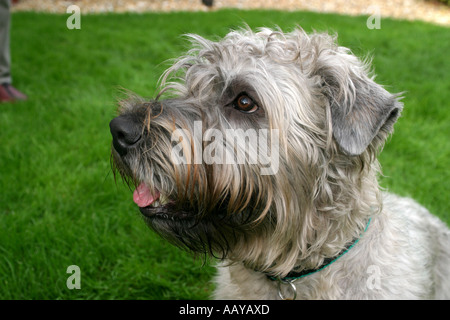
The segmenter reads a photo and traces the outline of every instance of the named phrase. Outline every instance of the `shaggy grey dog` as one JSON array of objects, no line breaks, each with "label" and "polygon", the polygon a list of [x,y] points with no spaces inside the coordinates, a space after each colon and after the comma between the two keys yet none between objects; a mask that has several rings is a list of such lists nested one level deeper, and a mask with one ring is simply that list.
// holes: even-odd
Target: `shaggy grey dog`
[{"label": "shaggy grey dog", "polygon": [[413,200],[382,192],[376,179],[381,169],[376,158],[402,110],[398,95],[390,94],[369,76],[368,63],[360,60],[346,48],[337,45],[334,37],[320,33],[306,34],[301,28],[289,33],[264,28],[255,33],[248,29],[231,32],[217,43],[191,34],[192,49],[175,61],[161,79],[162,89],[156,100],[148,101],[134,97],[120,103],[120,115],[110,123],[113,140],[112,160],[114,168],[130,183],[135,185],[134,199],[148,225],[163,237],[176,245],[198,253],[220,258],[215,299],[242,299],[419,299],[450,298],[450,233],[445,225]]}]

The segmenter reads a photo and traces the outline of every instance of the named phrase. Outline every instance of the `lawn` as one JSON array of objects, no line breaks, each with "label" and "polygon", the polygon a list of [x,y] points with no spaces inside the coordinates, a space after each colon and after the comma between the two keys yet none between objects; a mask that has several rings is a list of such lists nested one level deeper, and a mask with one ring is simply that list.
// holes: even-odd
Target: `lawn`
[{"label": "lawn", "polygon": [[[401,195],[412,196],[449,224],[450,172],[448,168],[450,156],[450,68],[448,56],[450,49],[450,29],[419,22],[411,22],[382,19],[380,30],[366,28],[366,18],[298,12],[250,11],[229,10],[209,13],[124,14],[85,15],[81,16],[81,30],[67,30],[66,23],[67,15],[14,13],[11,34],[14,84],[30,98],[24,103],[0,104],[0,299],[207,299],[212,292],[213,262],[204,262],[168,244],[146,228],[132,199],[132,192],[119,180],[115,184],[109,161],[111,140],[108,123],[114,117],[121,86],[147,97],[154,96],[157,80],[167,66],[166,60],[177,56],[185,49],[186,43],[180,35],[184,33],[197,33],[212,39],[222,36],[231,28],[240,27],[245,22],[252,28],[277,25],[288,30],[300,24],[307,31],[315,30],[337,32],[341,44],[351,48],[358,55],[372,54],[378,82],[382,83],[392,92],[405,91],[405,109],[393,135],[380,157],[384,173],[382,186]],[[81,272],[81,290],[68,290],[66,268],[71,265],[79,265]]]}]

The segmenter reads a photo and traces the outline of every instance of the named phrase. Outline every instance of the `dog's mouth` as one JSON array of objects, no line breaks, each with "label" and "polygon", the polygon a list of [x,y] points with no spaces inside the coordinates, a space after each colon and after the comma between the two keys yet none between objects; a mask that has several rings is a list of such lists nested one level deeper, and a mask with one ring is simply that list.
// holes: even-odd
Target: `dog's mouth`
[{"label": "dog's mouth", "polygon": [[140,211],[145,217],[153,219],[157,218],[160,219],[180,220],[190,218],[190,212],[180,209],[175,200],[172,199],[168,196],[163,194],[158,190],[156,189],[152,192],[148,186],[144,183],[140,183],[133,193],[133,198],[134,202],[138,205]]}]

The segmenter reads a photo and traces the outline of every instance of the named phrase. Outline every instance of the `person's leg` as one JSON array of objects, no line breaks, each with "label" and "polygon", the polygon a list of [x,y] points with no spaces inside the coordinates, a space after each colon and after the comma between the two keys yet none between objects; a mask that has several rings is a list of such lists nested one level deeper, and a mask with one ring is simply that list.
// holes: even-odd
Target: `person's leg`
[{"label": "person's leg", "polygon": [[0,0],[0,84],[8,83],[9,84],[12,82],[10,68],[11,63],[10,56],[10,29],[10,0]]},{"label": "person's leg", "polygon": [[12,86],[11,68],[10,45],[10,0],[0,0],[0,102],[7,102],[17,100],[26,100],[27,96]]}]

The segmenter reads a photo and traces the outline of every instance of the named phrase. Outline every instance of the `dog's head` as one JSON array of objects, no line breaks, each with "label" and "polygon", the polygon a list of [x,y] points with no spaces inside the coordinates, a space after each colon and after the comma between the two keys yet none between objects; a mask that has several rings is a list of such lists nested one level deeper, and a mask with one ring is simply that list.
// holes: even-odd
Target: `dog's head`
[{"label": "dog's head", "polygon": [[120,113],[110,124],[113,140],[113,164],[120,174],[135,185],[134,199],[149,226],[171,242],[194,251],[242,262],[252,267],[281,274],[288,272],[298,260],[310,258],[311,267],[320,263],[323,257],[334,254],[340,240],[364,227],[363,219],[358,215],[376,202],[376,155],[390,132],[402,108],[397,96],[389,93],[369,77],[367,66],[343,47],[337,45],[334,38],[326,34],[308,34],[299,29],[287,34],[263,28],[257,34],[249,30],[233,31],[217,43],[191,34],[192,48],[161,76],[162,91],[156,100],[150,101],[134,98],[121,102]]}]

